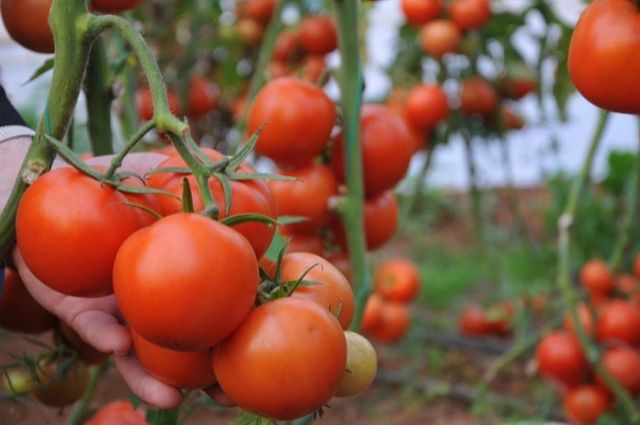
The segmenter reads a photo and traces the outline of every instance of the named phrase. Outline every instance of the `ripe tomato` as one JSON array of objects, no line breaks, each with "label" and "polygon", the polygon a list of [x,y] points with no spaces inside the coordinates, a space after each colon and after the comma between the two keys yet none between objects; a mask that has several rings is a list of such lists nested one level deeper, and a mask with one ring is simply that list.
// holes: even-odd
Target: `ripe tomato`
[{"label": "ripe tomato", "polygon": [[538,345],[536,353],[536,359],[540,374],[548,378],[567,384],[573,384],[577,383],[581,380],[587,369],[587,365],[586,360],[577,338],[573,335],[564,331],[556,331],[545,336]]},{"label": "ripe tomato", "polygon": [[48,23],[49,12],[52,4],[52,0],[0,0],[0,12],[5,27],[11,38],[24,47],[30,50],[41,53],[54,53],[54,42],[53,35]]},{"label": "ripe tomato", "polygon": [[[366,105],[362,108],[361,119],[361,141],[365,192],[367,197],[373,197],[395,186],[406,174],[414,149],[413,136],[405,121],[388,107],[379,105]],[[340,182],[344,181],[345,171],[343,138],[341,133],[335,138],[332,154],[331,163],[333,169]]]},{"label": "ripe tomato", "polygon": [[487,81],[479,77],[472,77],[467,79],[463,82],[460,94],[460,108],[462,112],[469,115],[476,114],[486,117],[490,117],[494,112],[498,104],[498,98],[495,90]]},{"label": "ripe tomato", "polygon": [[123,244],[117,255],[114,266],[114,287],[117,301],[124,317],[133,329],[149,341],[167,348],[189,351],[197,351],[209,348],[228,336],[240,323],[249,312],[254,302],[259,278],[257,260],[254,252],[247,240],[234,230],[208,218],[195,214],[180,213],[166,217],[134,234]]},{"label": "ripe tomato", "polygon": [[391,344],[397,342],[405,335],[409,328],[411,319],[406,305],[402,303],[393,301],[388,301],[383,304],[381,313],[380,322],[369,332],[372,339],[385,344]]},{"label": "ripe tomato", "polygon": [[270,79],[274,79],[288,76],[292,72],[289,68],[286,63],[279,61],[271,61],[268,66],[267,73]]},{"label": "ripe tomato", "polygon": [[266,156],[283,165],[303,165],[322,153],[329,139],[336,117],[336,110],[333,103],[322,89],[308,83],[291,78],[281,78],[270,82],[263,87],[257,95],[249,113],[248,124],[248,133],[254,133],[262,124],[266,124],[256,145],[256,152]]},{"label": "ripe tomato", "polygon": [[377,294],[373,293],[369,297],[365,306],[362,319],[361,326],[361,331],[369,333],[374,329],[381,323],[382,319],[382,313],[384,302],[381,296]]},{"label": "ripe tomato", "polygon": [[335,22],[331,17],[325,16],[306,16],[300,24],[299,33],[299,41],[301,45],[308,53],[316,55],[324,55],[331,52],[337,48],[337,35]]},{"label": "ripe tomato", "polygon": [[600,342],[611,341],[619,341],[626,342],[632,345],[640,343],[640,310],[628,302],[621,300],[612,300],[603,307],[597,322],[597,337]]},{"label": "ripe tomato", "polygon": [[0,293],[0,327],[14,332],[35,333],[42,333],[52,328],[56,322],[56,318],[35,301],[20,279],[18,273],[7,267],[4,270],[4,286]]},{"label": "ripe tomato", "polygon": [[108,13],[118,13],[130,10],[137,6],[141,0],[89,0],[90,6],[92,10]]},{"label": "ripe tomato", "polygon": [[286,225],[290,232],[312,234],[318,232],[329,220],[330,214],[328,202],[331,197],[337,195],[337,182],[330,168],[319,164],[310,163],[304,166],[276,171],[277,174],[295,177],[296,181],[280,181],[274,180],[269,183],[275,199],[279,216],[293,216],[306,217],[307,221]]},{"label": "ripe tomato", "polygon": [[447,118],[449,111],[448,99],[444,91],[439,85],[433,84],[421,84],[412,88],[407,99],[405,109],[405,116],[410,125],[415,129],[423,131],[431,130]]},{"label": "ripe tomato", "polygon": [[195,75],[190,79],[188,98],[188,112],[190,116],[198,118],[205,115],[216,107],[218,99],[218,90],[215,85],[202,76]]},{"label": "ripe tomato", "polygon": [[238,37],[241,41],[247,44],[252,46],[256,46],[260,44],[262,40],[264,33],[264,28],[261,23],[252,19],[243,18],[237,21],[235,30]]},{"label": "ripe tomato", "polygon": [[285,30],[278,35],[273,49],[272,60],[285,63],[291,59],[296,53],[299,47],[299,42],[297,33],[293,30]]},{"label": "ripe tomato", "polygon": [[[577,310],[579,321],[582,325],[583,328],[589,336],[594,337],[596,332],[595,327],[595,319],[589,307],[585,304],[578,304]],[[577,336],[577,331],[574,325],[574,321],[572,320],[571,315],[567,313],[564,320],[564,326],[565,330]]]},{"label": "ripe tomato", "polygon": [[566,416],[572,423],[580,425],[593,425],[597,422],[599,417],[613,408],[611,398],[608,392],[597,386],[593,385],[584,385],[569,390],[564,399],[564,411]]},{"label": "ripe tomato", "polygon": [[438,19],[428,23],[421,28],[420,35],[420,44],[424,51],[436,58],[441,59],[445,54],[457,51],[462,40],[462,34],[457,26],[449,20],[443,19]]},{"label": "ripe tomato", "polygon": [[335,266],[347,279],[350,283],[352,280],[352,271],[351,260],[349,255],[343,252],[339,251],[334,251],[329,253],[326,252],[321,255],[325,258]]},{"label": "ripe tomato", "polygon": [[422,25],[437,18],[440,14],[442,6],[440,0],[402,0],[401,3],[402,10],[408,23],[415,25]]},{"label": "ripe tomato", "polygon": [[254,309],[231,336],[216,347],[213,357],[214,372],[222,389],[240,408],[277,420],[291,420],[303,416],[320,408],[334,396],[345,370],[347,353],[344,333],[338,321],[325,309],[312,301],[293,298],[283,298],[262,305]]},{"label": "ripe tomato", "polygon": [[632,2],[627,0],[596,0],[588,6],[578,21],[572,35],[568,56],[569,73],[578,91],[591,102],[604,109],[623,113],[640,114],[640,81],[637,77],[640,73],[640,58],[637,54],[640,49],[640,13]]},{"label": "ripe tomato", "polygon": [[491,328],[486,316],[484,309],[480,306],[475,304],[468,304],[461,310],[458,326],[459,332],[464,335],[475,336],[480,336],[485,335],[491,332]]},{"label": "ripe tomato", "polygon": [[[633,395],[640,393],[640,354],[637,350],[623,346],[609,348],[603,355],[601,360],[604,368],[626,389]],[[598,376],[598,382],[606,388],[605,385]]]},{"label": "ripe tomato", "polygon": [[133,406],[129,401],[117,400],[104,405],[85,425],[148,425],[144,415],[141,411],[135,410]]},{"label": "ripe tomato", "polygon": [[178,388],[191,389],[204,388],[213,385],[216,381],[211,365],[211,350],[207,349],[199,351],[176,351],[159,346],[145,339],[131,328],[132,341],[136,356],[146,371],[164,383]]},{"label": "ripe tomato", "polygon": [[482,27],[491,17],[491,6],[489,0],[452,0],[449,10],[449,13],[453,22],[462,30],[475,29]]},{"label": "ripe tomato", "polygon": [[127,197],[113,188],[99,182],[72,168],[59,168],[43,175],[28,188],[18,207],[16,223],[16,230],[18,245],[28,267],[41,281],[56,291],[75,296],[96,297],[112,293],[112,270],[115,257],[121,243],[144,224],[140,220],[139,209],[125,205]]},{"label": "ripe tomato", "polygon": [[528,94],[536,91],[537,87],[537,78],[535,72],[525,64],[517,64],[509,68],[498,80],[498,89],[503,96],[510,99],[519,100]]},{"label": "ripe tomato", "polygon": [[324,57],[320,55],[310,55],[304,62],[301,70],[302,74],[301,77],[303,80],[316,85],[326,68]]},{"label": "ripe tomato", "polygon": [[[137,90],[136,99],[139,118],[146,121],[153,119],[154,110],[151,91],[149,87],[144,87]],[[169,107],[171,112],[177,115],[181,114],[178,96],[172,90],[168,89],[167,94]]]},{"label": "ripe tomato", "polygon": [[626,274],[618,277],[615,284],[617,291],[624,295],[635,307],[640,307],[640,281],[633,275]]},{"label": "ripe tomato", "polygon": [[377,372],[377,357],[375,349],[367,339],[358,333],[347,331],[345,333],[347,348],[347,356],[346,367],[336,393],[336,397],[349,397],[360,393],[366,389],[373,381]]},{"label": "ripe tomato", "polygon": [[110,357],[110,353],[104,353],[99,351],[89,344],[84,341],[72,328],[63,322],[60,322],[59,327],[59,334],[54,332],[54,341],[57,341],[61,336],[69,346],[76,350],[79,361],[80,360],[87,365],[92,365],[101,363]]},{"label": "ripe tomato", "polygon": [[87,368],[82,362],[76,361],[71,362],[69,359],[61,359],[39,364],[36,372],[41,386],[33,393],[36,399],[48,406],[61,408],[72,404],[81,398],[88,386],[89,382],[89,373]]},{"label": "ripe tomato", "polygon": [[314,235],[290,233],[283,228],[283,236],[288,242],[286,249],[286,253],[302,252],[306,252],[318,255],[322,255],[324,251],[324,241],[322,237],[318,235]]},{"label": "ripe tomato", "polygon": [[242,7],[241,11],[241,15],[265,24],[268,23],[272,15],[278,1],[279,0],[247,0],[243,3],[241,3]]},{"label": "ripe tomato", "polygon": [[502,104],[500,110],[500,115],[501,125],[503,129],[510,130],[515,130],[524,128],[525,123],[524,119],[520,116],[516,114],[512,108],[507,105]]},{"label": "ripe tomato", "polygon": [[396,259],[385,262],[376,269],[374,277],[374,283],[375,291],[386,299],[396,301],[407,303],[413,300],[418,294],[420,287],[420,275],[419,271],[413,262],[403,259]]},{"label": "ripe tomato", "polygon": [[296,281],[304,276],[304,280],[310,281],[317,284],[307,286],[303,285],[297,287],[291,297],[306,299],[313,301],[328,309],[335,316],[339,311],[337,318],[344,329],[348,329],[354,314],[354,295],[348,280],[342,275],[338,269],[322,257],[309,253],[298,252],[288,254],[284,256],[281,267],[281,278],[283,282]]},{"label": "ripe tomato", "polygon": [[609,293],[613,289],[615,282],[615,276],[604,261],[597,259],[592,259],[583,266],[580,272],[580,280],[583,286],[590,292],[605,295]]}]

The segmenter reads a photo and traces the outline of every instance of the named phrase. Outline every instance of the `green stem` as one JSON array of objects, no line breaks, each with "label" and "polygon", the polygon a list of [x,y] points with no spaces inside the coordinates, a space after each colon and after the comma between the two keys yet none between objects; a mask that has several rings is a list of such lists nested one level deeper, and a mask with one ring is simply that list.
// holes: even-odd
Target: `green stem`
[{"label": "green stem", "polygon": [[345,145],[345,162],[347,193],[341,206],[342,219],[345,225],[353,275],[353,286],[355,294],[355,313],[351,328],[359,329],[366,300],[371,290],[371,280],[366,258],[366,247],[363,220],[364,212],[364,195],[362,153],[360,141],[360,111],[362,100],[363,80],[359,56],[358,21],[358,8],[359,2],[351,0],[335,0],[339,44],[342,61],[337,73],[341,96],[344,141]]},{"label": "green stem", "polygon": [[145,135],[155,127],[155,123],[153,120],[145,123],[136,133],[127,144],[112,160],[109,168],[105,174],[105,180],[112,180],[118,168],[121,166],[125,156],[140,142]]},{"label": "green stem", "polygon": [[466,161],[469,179],[469,190],[471,221],[477,241],[482,243],[484,240],[484,230],[482,214],[481,198],[481,194],[477,184],[477,172],[473,155],[473,147],[471,137],[467,134],[463,134],[464,143],[465,145]]},{"label": "green stem", "polygon": [[511,211],[514,221],[514,225],[517,234],[524,236],[528,241],[528,236],[521,211],[519,207],[518,199],[515,187],[515,180],[511,166],[509,145],[506,139],[500,137],[501,152],[503,167],[505,173],[506,187]]},{"label": "green stem", "polygon": [[166,410],[160,409],[152,409],[147,411],[146,417],[148,422],[152,425],[178,425],[179,409],[177,408],[175,409]]},{"label": "green stem", "polygon": [[84,420],[94,397],[99,383],[102,378],[110,368],[111,364],[108,360],[98,365],[91,368],[89,385],[81,400],[74,405],[70,413],[67,421],[67,425],[80,425],[84,423]]},{"label": "green stem", "polygon": [[56,48],[55,61],[49,95],[43,116],[40,121],[33,141],[25,158],[10,197],[0,216],[0,258],[6,257],[15,241],[15,215],[19,201],[28,185],[51,167],[55,154],[44,135],[49,135],[62,141],[71,121],[82,83],[88,61],[90,50],[94,37],[89,30],[92,17],[85,10],[85,0],[57,0],[53,3],[49,18],[49,24],[53,31]]},{"label": "green stem", "polygon": [[98,155],[106,155],[113,154],[111,120],[111,110],[112,94],[109,76],[109,65],[104,45],[100,39],[96,39],[91,50],[84,89],[86,97],[88,117],[88,128],[93,154]]},{"label": "green stem", "polygon": [[[122,130],[124,140],[128,140],[136,131],[138,124],[138,115],[136,101],[136,92],[137,88],[135,70],[133,66],[126,65],[120,74],[122,83],[124,88],[124,92],[120,98],[120,102],[122,106],[120,115],[120,119]],[[123,38],[119,36],[114,38],[114,43],[118,55],[127,55],[127,57],[133,57],[128,51]]]},{"label": "green stem", "polygon": [[405,203],[405,205],[401,215],[400,223],[405,225],[413,211],[417,207],[425,189],[426,183],[426,176],[431,166],[435,145],[430,145],[425,152],[425,158],[421,168],[418,173],[412,193],[409,198]]}]

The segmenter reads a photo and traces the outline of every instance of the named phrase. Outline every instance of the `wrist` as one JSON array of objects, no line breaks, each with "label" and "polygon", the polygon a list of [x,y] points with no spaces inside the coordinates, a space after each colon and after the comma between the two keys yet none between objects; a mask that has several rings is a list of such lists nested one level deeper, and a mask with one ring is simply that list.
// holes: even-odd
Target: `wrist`
[{"label": "wrist", "polygon": [[12,125],[0,126],[0,143],[14,138],[23,137],[32,137],[35,133],[32,129],[24,125],[17,125]]}]

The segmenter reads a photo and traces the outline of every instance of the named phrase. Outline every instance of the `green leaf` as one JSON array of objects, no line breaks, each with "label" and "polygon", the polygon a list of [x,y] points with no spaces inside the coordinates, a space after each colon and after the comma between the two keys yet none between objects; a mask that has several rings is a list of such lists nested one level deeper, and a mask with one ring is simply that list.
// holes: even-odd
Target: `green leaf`
[{"label": "green leaf", "polygon": [[230,160],[225,170],[229,174],[233,173],[251,153],[253,150],[265,125],[266,124],[262,124],[250,138],[245,144]]},{"label": "green leaf", "polygon": [[227,172],[228,177],[232,180],[240,181],[253,180],[262,180],[285,181],[296,181],[301,180],[294,177],[282,175],[265,173],[241,173]]},{"label": "green leaf", "polygon": [[186,167],[159,167],[151,170],[146,174],[150,175],[168,173],[192,174],[192,170],[190,168]]},{"label": "green leaf", "polygon": [[37,79],[49,71],[53,69],[54,65],[54,58],[49,58],[51,59],[48,59],[32,74],[27,81],[22,84],[25,85]]},{"label": "green leaf", "polygon": [[277,223],[281,225],[292,224],[296,223],[305,222],[309,220],[309,218],[308,217],[298,216],[281,216],[277,218]]},{"label": "green leaf", "polygon": [[237,418],[231,422],[231,425],[277,425],[277,423],[273,420],[258,416],[248,412],[244,412]]},{"label": "green leaf", "polygon": [[220,222],[228,226],[231,226],[247,222],[256,222],[265,224],[274,225],[278,224],[278,221],[266,215],[261,214],[249,213],[241,213],[229,216],[228,216],[220,220]]},{"label": "green leaf", "polygon": [[214,173],[213,176],[215,178],[219,181],[222,186],[223,190],[224,202],[225,206],[224,211],[224,215],[229,215],[232,203],[232,191],[231,182],[228,176],[224,174],[220,173]]},{"label": "green leaf", "polygon": [[192,195],[191,188],[187,179],[183,177],[182,184],[182,209],[184,212],[193,213],[194,209],[193,204],[193,199]]},{"label": "green leaf", "polygon": [[153,209],[145,205],[128,201],[126,201],[122,204],[129,206],[140,209],[148,213],[154,217],[155,218],[159,220],[162,218],[162,215]]},{"label": "green leaf", "polygon": [[118,184],[117,189],[122,192],[128,193],[139,194],[155,194],[160,195],[169,196],[175,199],[180,200],[180,198],[174,194],[168,191],[160,189],[155,188],[138,186],[134,186],[122,184]]}]

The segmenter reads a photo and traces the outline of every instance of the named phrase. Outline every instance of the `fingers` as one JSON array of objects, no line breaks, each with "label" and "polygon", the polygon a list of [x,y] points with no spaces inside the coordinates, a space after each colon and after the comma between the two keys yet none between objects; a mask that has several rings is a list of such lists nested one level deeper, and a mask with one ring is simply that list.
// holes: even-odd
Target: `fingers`
[{"label": "fingers", "polygon": [[124,356],[115,356],[115,364],[123,378],[127,384],[135,394],[148,404],[164,409],[168,409],[176,407],[182,402],[182,393],[176,388],[168,385],[154,378],[145,371],[135,357],[131,354]]},{"label": "fingers", "polygon": [[124,355],[128,353],[131,347],[131,339],[128,330],[118,322],[114,316],[98,310],[87,310],[79,313],[68,323],[80,336],[83,340],[94,347],[98,350],[107,353],[113,352],[116,355]]}]

